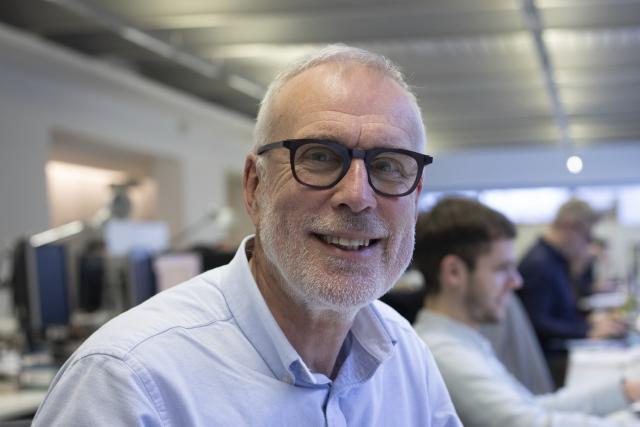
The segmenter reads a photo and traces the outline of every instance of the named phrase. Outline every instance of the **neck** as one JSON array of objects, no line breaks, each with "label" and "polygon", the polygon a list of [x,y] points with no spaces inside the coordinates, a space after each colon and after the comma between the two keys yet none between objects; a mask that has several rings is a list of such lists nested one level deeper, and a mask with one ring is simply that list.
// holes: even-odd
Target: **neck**
[{"label": "neck", "polygon": [[268,307],[279,326],[291,344],[311,371],[324,374],[330,378],[334,379],[340,369],[341,361],[338,356],[347,334],[352,325],[357,310],[348,313],[322,308],[312,307],[287,289],[291,288],[285,284],[283,279],[270,264],[256,242],[254,254],[250,261],[250,267],[259,289]]},{"label": "neck", "polygon": [[460,322],[478,331],[480,324],[472,319],[468,312],[456,298],[449,297],[445,294],[441,294],[436,296],[430,296],[425,300],[424,307],[433,312]]}]

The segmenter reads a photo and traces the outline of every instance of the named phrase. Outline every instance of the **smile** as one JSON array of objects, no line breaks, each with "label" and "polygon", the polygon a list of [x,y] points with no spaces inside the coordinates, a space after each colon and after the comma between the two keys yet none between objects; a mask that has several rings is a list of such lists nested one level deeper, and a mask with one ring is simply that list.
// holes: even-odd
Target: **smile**
[{"label": "smile", "polygon": [[350,239],[342,237],[323,235],[316,235],[320,240],[326,243],[337,247],[341,249],[346,250],[353,251],[362,249],[374,244],[379,240],[375,239]]}]

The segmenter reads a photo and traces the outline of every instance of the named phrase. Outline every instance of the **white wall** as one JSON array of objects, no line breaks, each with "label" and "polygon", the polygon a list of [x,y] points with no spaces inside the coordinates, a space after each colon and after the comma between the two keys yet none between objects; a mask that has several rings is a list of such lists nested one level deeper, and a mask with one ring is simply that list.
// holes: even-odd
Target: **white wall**
[{"label": "white wall", "polygon": [[204,103],[131,74],[50,45],[0,25],[0,243],[2,247],[12,242],[18,235],[42,231],[49,227],[49,219],[44,166],[48,159],[54,131],[65,131],[138,153],[177,159],[181,166],[183,225],[192,223],[202,216],[209,206],[226,204],[225,174],[229,171],[242,171],[244,156],[251,146],[252,119]]}]

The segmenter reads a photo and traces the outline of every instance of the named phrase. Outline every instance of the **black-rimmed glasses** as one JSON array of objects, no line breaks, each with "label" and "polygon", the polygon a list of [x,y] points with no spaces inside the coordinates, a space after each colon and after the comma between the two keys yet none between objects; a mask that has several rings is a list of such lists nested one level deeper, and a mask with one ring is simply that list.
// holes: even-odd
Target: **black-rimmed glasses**
[{"label": "black-rimmed glasses", "polygon": [[287,148],[290,153],[290,163],[293,176],[300,183],[306,186],[318,189],[327,189],[333,187],[347,174],[353,158],[363,159],[366,167],[369,183],[376,193],[386,196],[400,197],[412,193],[418,185],[424,166],[433,163],[433,157],[408,150],[397,148],[375,148],[367,150],[350,149],[335,141],[322,139],[292,139],[267,144],[258,148],[257,153],[259,155],[276,148]]}]

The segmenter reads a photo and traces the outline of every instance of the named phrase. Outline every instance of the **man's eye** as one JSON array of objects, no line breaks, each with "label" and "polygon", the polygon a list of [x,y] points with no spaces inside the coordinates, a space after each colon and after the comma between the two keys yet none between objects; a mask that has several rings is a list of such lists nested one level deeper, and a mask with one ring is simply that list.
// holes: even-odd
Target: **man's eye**
[{"label": "man's eye", "polygon": [[298,161],[308,163],[308,162],[319,163],[341,163],[342,161],[339,155],[331,150],[323,147],[311,147],[300,153]]},{"label": "man's eye", "polygon": [[327,161],[330,159],[329,153],[325,150],[310,150],[310,152],[306,154],[307,159],[320,162]]},{"label": "man's eye", "polygon": [[401,164],[393,159],[376,159],[372,165],[375,172],[380,173],[394,175],[403,173],[403,169]]}]

